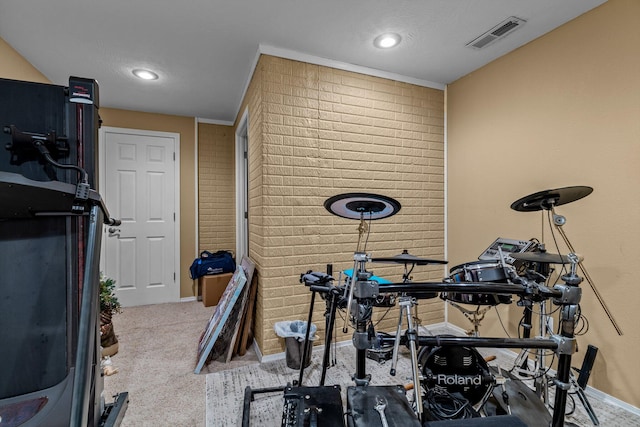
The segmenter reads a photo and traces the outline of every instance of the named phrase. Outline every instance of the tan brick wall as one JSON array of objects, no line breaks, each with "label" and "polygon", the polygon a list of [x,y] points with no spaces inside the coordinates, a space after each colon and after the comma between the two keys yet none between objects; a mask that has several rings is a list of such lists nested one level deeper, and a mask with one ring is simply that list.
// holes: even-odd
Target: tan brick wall
[{"label": "tan brick wall", "polygon": [[199,225],[199,251],[207,250],[216,251],[221,249],[235,251],[235,157],[234,153],[235,139],[233,128],[229,126],[199,123],[198,128],[198,177],[199,185],[198,189],[199,205],[198,215]]},{"label": "tan brick wall", "polygon": [[[249,105],[250,213],[250,252],[257,264],[260,282],[256,339],[264,355],[284,351],[283,340],[274,335],[273,326],[279,320],[307,319],[311,293],[299,282],[299,274],[310,270],[324,270],[327,263],[333,263],[335,272],[352,267],[356,247],[358,222],[333,216],[322,206],[327,197],[346,192],[369,192],[393,197],[403,205],[401,211],[393,217],[373,222],[367,249],[374,257],[391,256],[405,249],[417,256],[442,259],[444,255],[444,95],[442,91],[264,55],[259,61],[245,104]],[[420,317],[425,324],[443,321],[443,303],[438,299],[420,301]],[[368,264],[375,274],[396,282],[401,280],[402,267],[388,264]],[[416,267],[414,281],[441,280],[445,272],[441,266]],[[398,316],[397,307],[378,326],[379,330],[394,331]],[[324,303],[315,304],[314,321],[320,328],[323,324]],[[338,336],[339,340],[350,339],[350,333]],[[376,319],[386,310],[377,309]],[[262,134],[252,134],[259,128]]]},{"label": "tan brick wall", "polygon": [[263,178],[262,169],[263,159],[262,155],[263,147],[263,124],[262,87],[262,72],[259,66],[255,72],[239,111],[240,117],[248,110],[248,164],[249,176],[248,189],[249,241],[249,256],[256,264],[255,276],[258,282],[258,291],[256,303],[255,327],[254,338],[262,349],[264,316],[264,293],[262,285],[262,268],[264,256],[263,205]]}]

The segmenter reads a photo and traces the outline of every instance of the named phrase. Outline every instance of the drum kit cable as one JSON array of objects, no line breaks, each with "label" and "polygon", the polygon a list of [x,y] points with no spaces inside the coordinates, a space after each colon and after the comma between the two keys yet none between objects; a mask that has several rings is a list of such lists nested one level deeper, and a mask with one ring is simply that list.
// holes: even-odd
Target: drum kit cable
[{"label": "drum kit cable", "polygon": [[[300,279],[312,292],[308,322],[311,323],[316,292],[325,300],[325,341],[321,380],[319,387],[302,387],[305,364],[301,363],[299,379],[286,387],[283,426],[323,425],[321,400],[333,395],[331,405],[339,404],[336,389],[324,386],[337,310],[345,310],[343,332],[353,327],[352,342],[356,350],[356,372],[351,376],[356,386],[348,387],[346,415],[341,426],[428,426],[434,420],[501,416],[506,425],[541,425],[563,427],[569,391],[575,387],[595,426],[599,423],[582,391],[588,378],[588,373],[577,381],[571,372],[571,356],[577,351],[576,334],[580,332],[582,290],[579,286],[583,279],[577,273],[580,269],[618,333],[622,333],[562,228],[567,219],[555,212],[555,207],[584,198],[594,190],[590,187],[578,186],[542,191],[523,197],[512,204],[511,208],[519,212],[545,211],[571,252],[567,256],[546,252],[543,244],[533,244],[529,251],[503,253],[501,246],[497,248],[498,257],[492,262],[471,262],[454,267],[442,282],[412,282],[411,273],[416,266],[447,264],[447,261],[419,258],[405,250],[396,256],[373,258],[365,251],[372,221],[388,218],[400,212],[401,203],[389,197],[367,193],[345,193],[328,198],[323,205],[330,213],[342,218],[359,221],[357,246],[353,256],[353,269],[345,274],[345,281],[334,279],[331,264],[327,265],[327,273],[310,271],[300,275]],[[465,315],[476,315],[473,333],[464,336],[420,336],[411,312],[416,309],[417,300],[438,297],[460,308],[464,304],[486,306],[484,310],[468,311]],[[413,390],[413,399],[399,398],[394,387],[369,386],[371,377],[366,371],[366,361],[372,348],[393,347],[391,375],[395,375],[400,344],[409,348],[413,382],[402,389]],[[519,297],[518,305],[524,307],[523,321],[524,335],[517,338],[485,338],[478,335],[479,321],[489,308],[502,303],[510,303],[513,296]],[[517,376],[489,366],[476,348],[499,349],[522,349],[514,365],[518,374],[535,378],[535,393]],[[376,332],[372,319],[374,307],[391,307],[397,303],[400,309],[396,334]],[[393,283],[375,276],[365,268],[368,262],[404,265],[401,283]],[[557,368],[552,383],[555,388],[554,403],[548,402],[548,370],[545,357],[551,351],[557,359]],[[248,426],[249,403],[255,393],[283,390],[281,387],[253,391],[247,386],[243,416],[243,426]],[[559,317],[558,333],[550,329],[547,304],[550,300],[556,306]],[[538,304],[539,336],[531,338],[533,305]],[[562,265],[562,273],[553,285],[549,284],[551,265]],[[530,351],[535,354],[536,372],[528,370]],[[302,360],[306,360],[311,341],[307,337]],[[408,325],[402,335],[404,319]],[[309,397],[317,404],[309,406]]]}]

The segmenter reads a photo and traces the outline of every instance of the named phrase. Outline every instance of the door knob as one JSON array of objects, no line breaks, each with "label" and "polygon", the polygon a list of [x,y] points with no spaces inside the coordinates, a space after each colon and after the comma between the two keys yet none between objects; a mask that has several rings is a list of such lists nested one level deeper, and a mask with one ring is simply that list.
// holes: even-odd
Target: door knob
[{"label": "door knob", "polygon": [[109,233],[112,234],[119,233],[120,231],[120,229],[116,229],[115,227],[109,227],[108,230]]}]

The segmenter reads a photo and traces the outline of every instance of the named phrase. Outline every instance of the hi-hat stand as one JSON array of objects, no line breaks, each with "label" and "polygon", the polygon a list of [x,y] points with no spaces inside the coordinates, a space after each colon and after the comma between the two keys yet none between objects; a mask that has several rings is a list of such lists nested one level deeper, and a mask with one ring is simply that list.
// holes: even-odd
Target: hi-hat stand
[{"label": "hi-hat stand", "polygon": [[403,316],[406,316],[407,322],[407,326],[406,335],[410,350],[412,371],[415,409],[418,416],[419,420],[423,420],[423,411],[422,398],[420,386],[421,382],[421,376],[418,364],[417,349],[417,343],[418,331],[414,328],[412,316],[412,309],[416,304],[416,299],[410,296],[403,295],[398,298],[398,303],[400,310],[398,323],[393,350],[392,362],[390,375],[395,376],[399,347],[401,339],[401,335]]},{"label": "hi-hat stand", "polygon": [[[536,394],[545,404],[549,404],[549,389],[545,350],[539,348],[535,352],[535,372],[530,371],[528,361],[529,349],[523,348],[515,360],[514,366],[519,368],[519,373],[526,375],[532,375],[534,379],[534,387]],[[548,330],[547,299],[534,296],[525,296],[517,304],[524,306],[522,325],[524,329],[523,338],[530,338],[533,327],[533,307],[538,305],[538,328],[537,332],[539,337],[544,337],[554,332]],[[535,270],[527,270],[526,277],[538,284],[537,280],[542,279],[541,283],[546,283],[550,270],[550,264],[556,262],[561,263],[568,262],[568,257],[546,253],[542,245],[543,251],[538,253],[512,254],[511,256],[518,260],[533,263]],[[514,280],[521,280],[519,277]]]},{"label": "hi-hat stand", "polygon": [[[514,366],[520,367],[519,373],[527,375],[533,373],[534,381],[534,388],[537,396],[541,398],[543,402],[549,404],[549,394],[548,396],[549,386],[547,376],[547,370],[545,350],[541,349],[537,349],[535,353],[535,365],[536,369],[535,373],[529,372],[528,359],[529,349],[522,349],[515,361]],[[543,337],[548,335],[547,326],[547,319],[548,315],[546,311],[546,301],[541,301],[538,303],[539,311],[539,323],[538,336]],[[524,338],[530,338],[531,328],[525,329]],[[530,314],[531,306],[525,308]]]}]

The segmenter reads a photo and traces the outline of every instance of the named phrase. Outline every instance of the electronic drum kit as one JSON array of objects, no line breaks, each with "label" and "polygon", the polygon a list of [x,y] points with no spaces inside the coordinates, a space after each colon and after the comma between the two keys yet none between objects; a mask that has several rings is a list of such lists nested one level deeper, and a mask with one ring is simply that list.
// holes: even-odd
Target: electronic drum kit
[{"label": "electronic drum kit", "polygon": [[[441,422],[456,420],[461,424],[442,424],[446,426],[468,425],[461,423],[468,418],[476,418],[474,425],[494,425],[478,423],[483,419],[506,426],[564,426],[568,392],[576,382],[571,372],[571,359],[576,350],[575,332],[578,320],[582,277],[577,275],[578,267],[587,279],[617,331],[622,334],[560,226],[567,220],[554,212],[555,207],[581,199],[593,191],[592,187],[576,186],[538,192],[517,200],[510,207],[518,212],[549,211],[553,213],[553,221],[572,252],[566,255],[545,252],[544,245],[530,246],[528,241],[515,252],[510,244],[496,244],[487,251],[496,257],[462,264],[450,269],[450,275],[441,282],[411,282],[411,273],[416,266],[443,265],[448,261],[416,257],[405,250],[394,256],[373,258],[359,247],[371,221],[392,217],[401,209],[400,203],[389,197],[366,193],[349,193],[333,196],[325,201],[324,207],[335,216],[360,221],[357,249],[354,253],[353,268],[336,284],[329,264],[326,273],[310,271],[301,275],[301,280],[312,292],[308,323],[311,323],[316,292],[320,294],[327,304],[325,315],[326,329],[322,374],[319,387],[301,387],[305,367],[301,366],[299,380],[286,388],[282,426],[346,425],[351,426],[439,426]],[[546,329],[544,311],[540,317],[540,336],[532,339],[527,332],[523,338],[486,338],[478,336],[478,317],[495,305],[511,303],[514,296],[530,315],[533,303],[545,306],[549,300],[559,308],[561,327],[558,334]],[[356,371],[352,377],[355,384],[347,390],[347,411],[342,423],[329,422],[323,406],[338,408],[339,386],[328,387],[324,384],[337,309],[347,310],[343,331],[347,333],[349,324],[354,330],[352,341],[356,351]],[[535,392],[519,378],[499,368],[490,367],[476,348],[505,348],[522,350],[517,363],[527,366],[527,353],[532,350],[537,353],[539,369],[545,352],[554,352],[557,357],[557,372],[554,379],[555,397],[552,405],[536,386]],[[466,337],[444,336],[421,336],[413,322],[411,311],[420,299],[430,299],[439,296],[468,315],[475,313],[474,331]],[[395,375],[399,345],[409,347],[413,383],[406,387],[370,386],[371,376],[366,373],[366,360],[374,348],[393,348],[391,375]],[[396,334],[375,333],[371,319],[374,307],[396,305],[401,309]],[[368,262],[403,265],[404,269],[401,283],[393,283],[375,276],[365,268]],[[257,391],[247,387],[242,426],[248,426],[249,403],[254,393],[282,390],[282,387]],[[546,285],[551,265],[562,265],[565,272],[553,287]],[[599,424],[585,396],[578,393],[594,424]],[[461,305],[484,307],[482,311],[464,309]],[[306,360],[310,342],[308,336],[302,360]],[[413,390],[412,402],[405,395],[405,390]],[[513,265],[526,266],[525,274]],[[407,323],[405,334],[401,333],[404,319]]]}]

